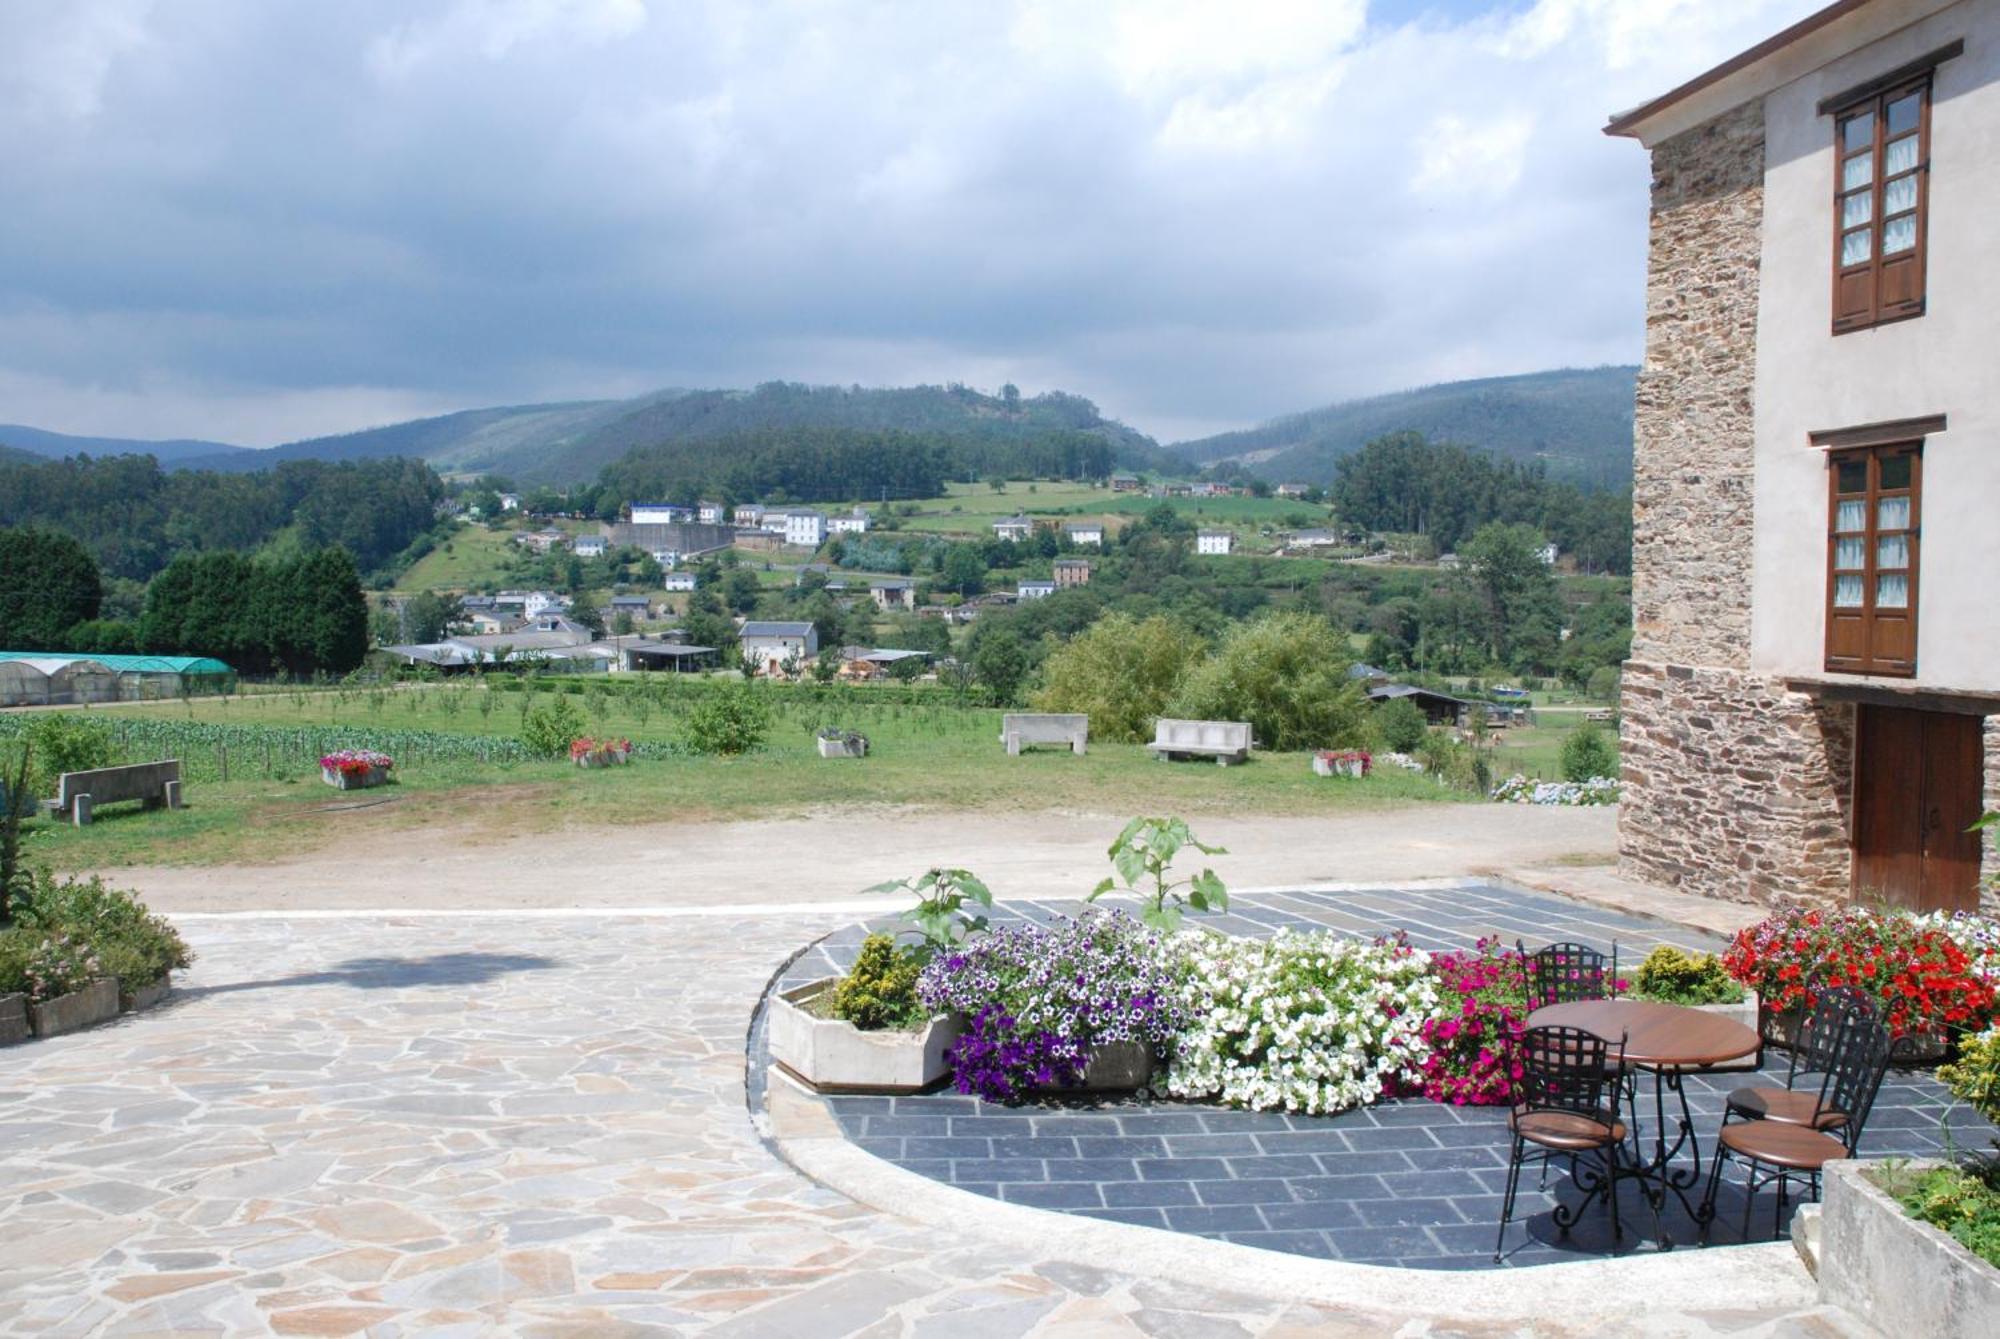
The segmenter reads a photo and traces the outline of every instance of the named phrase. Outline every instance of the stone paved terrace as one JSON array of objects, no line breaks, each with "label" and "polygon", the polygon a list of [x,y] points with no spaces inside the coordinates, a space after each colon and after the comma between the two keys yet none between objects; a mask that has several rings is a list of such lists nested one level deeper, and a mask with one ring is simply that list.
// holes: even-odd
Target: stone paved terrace
[{"label": "stone paved terrace", "polygon": [[[797,947],[850,921],[853,909],[781,907],[649,914],[351,915],[185,919],[199,959],[167,1006],[104,1028],[0,1052],[0,1334],[101,1334],[950,1335],[1422,1335],[1496,1332],[1433,1318],[1431,1305],[1382,1314],[1225,1278],[1164,1277],[1140,1260],[1085,1265],[1052,1243],[1001,1235],[972,1215],[942,1224],[869,1207],[804,1177],[773,1154],[746,1109],[745,1030],[765,983]],[[1645,1296],[1610,1295],[1591,1313],[1534,1325],[1546,1334],[1828,1336],[1866,1333],[1840,1314],[1816,1308],[1795,1266],[1781,1288],[1719,1287],[1671,1307]]]},{"label": "stone paved terrace", "polygon": [[[1325,1117],[1227,1110],[1174,1101],[1057,1099],[1010,1109],[945,1092],[901,1098],[842,1096],[825,1099],[842,1129],[860,1149],[927,1177],[993,1199],[1328,1259],[1423,1268],[1491,1268],[1510,1146],[1504,1111],[1404,1100]],[[1262,895],[1234,899],[1230,915],[1202,921],[1241,935],[1320,927],[1369,936],[1403,928],[1425,949],[1464,949],[1490,934],[1540,944],[1570,938],[1618,951],[1625,974],[1659,942],[1718,952],[1722,941],[1692,931],[1543,894],[1475,884]],[[1616,1244],[1601,1206],[1562,1238],[1550,1219],[1559,1193],[1574,1201],[1564,1172],[1552,1169],[1545,1192],[1531,1164],[1516,1204],[1503,1265],[1536,1265],[1656,1247],[1651,1216],[1634,1194],[1622,1203],[1623,1242]],[[1931,1155],[1942,1149],[1938,1120],[1950,1097],[1927,1074],[1891,1072],[1868,1126],[1861,1151],[1868,1156]],[[1747,1082],[1784,1082],[1784,1057],[1773,1051],[1768,1074],[1695,1075],[1685,1080],[1698,1134],[1709,1149],[1729,1090]],[[785,971],[788,984],[830,975],[871,926],[849,926]],[[1740,1166],[1726,1171],[1714,1244],[1741,1242]],[[1700,1229],[1671,1196],[1661,1226],[1672,1243],[1693,1243]],[[1960,1146],[1984,1144],[1984,1123],[1960,1106],[1951,1123]],[[1749,1240],[1772,1240],[1776,1197],[1759,1198]],[[1079,912],[1080,903],[1038,902],[1013,908],[1036,919]],[[1651,1082],[1644,1082],[1641,1119],[1652,1120]]]}]

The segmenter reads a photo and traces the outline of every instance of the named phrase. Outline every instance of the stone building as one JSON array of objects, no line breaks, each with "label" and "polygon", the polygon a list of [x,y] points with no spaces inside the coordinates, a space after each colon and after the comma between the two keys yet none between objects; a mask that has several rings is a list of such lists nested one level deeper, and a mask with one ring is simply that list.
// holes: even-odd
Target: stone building
[{"label": "stone building", "polygon": [[1989,582],[2000,559],[2000,441],[2000,274],[1990,241],[2000,198],[2000,0],[1843,0],[1610,124],[1607,133],[1635,138],[1653,155],[1646,354],[1638,385],[1635,447],[1634,642],[1623,685],[1621,867],[1627,875],[1709,896],[1766,903],[1792,898],[1967,909],[1978,901],[1982,844],[1966,827],[2000,799],[2000,602]]}]

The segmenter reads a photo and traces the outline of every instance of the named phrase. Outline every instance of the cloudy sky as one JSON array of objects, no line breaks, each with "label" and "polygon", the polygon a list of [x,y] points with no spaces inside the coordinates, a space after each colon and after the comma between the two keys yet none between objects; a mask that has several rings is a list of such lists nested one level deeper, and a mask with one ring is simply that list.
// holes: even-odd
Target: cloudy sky
[{"label": "cloudy sky", "polygon": [[6,0],[0,27],[0,419],[78,433],[207,437],[258,445],[478,405],[789,380],[1068,389],[1167,441],[1343,398],[1458,377],[1635,359],[1639,350],[1647,164],[1636,144],[1603,138],[1602,122],[1819,7],[1821,0],[241,0]]}]

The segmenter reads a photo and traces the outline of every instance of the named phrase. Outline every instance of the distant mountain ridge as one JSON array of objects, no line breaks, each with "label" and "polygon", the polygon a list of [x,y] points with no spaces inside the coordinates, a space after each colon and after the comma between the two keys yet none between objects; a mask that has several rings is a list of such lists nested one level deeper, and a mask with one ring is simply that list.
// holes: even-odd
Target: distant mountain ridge
[{"label": "distant mountain ridge", "polygon": [[578,401],[475,409],[258,450],[211,442],[162,442],[65,436],[36,429],[0,427],[0,442],[49,458],[75,454],[152,454],[167,466],[245,472],[305,458],[331,461],[417,456],[448,475],[503,474],[523,484],[564,484],[592,480],[602,468],[641,448],[805,427],[914,432],[997,441],[1018,440],[1063,430],[1099,435],[1111,444],[1122,469],[1186,468],[1151,438],[1101,414],[1091,400],[1057,391],[1029,397],[992,397],[959,385],[892,388],[835,387],[773,382],[748,390],[663,390],[624,400]]},{"label": "distant mountain ridge", "polygon": [[65,434],[17,424],[0,424],[0,446],[9,447],[34,457],[58,459],[79,454],[98,456],[149,454],[165,464],[177,465],[196,459],[225,456],[251,449],[219,442],[200,440],[145,440]]},{"label": "distant mountain ridge", "polygon": [[1595,486],[1622,487],[1630,484],[1636,367],[1607,366],[1453,382],[1345,402],[1274,419],[1257,427],[1174,444],[1168,449],[1202,466],[1233,460],[1257,476],[1276,482],[1331,483],[1339,460],[1374,439],[1399,431],[1415,431],[1432,440],[1484,448],[1498,457],[1545,464],[1551,478]]}]

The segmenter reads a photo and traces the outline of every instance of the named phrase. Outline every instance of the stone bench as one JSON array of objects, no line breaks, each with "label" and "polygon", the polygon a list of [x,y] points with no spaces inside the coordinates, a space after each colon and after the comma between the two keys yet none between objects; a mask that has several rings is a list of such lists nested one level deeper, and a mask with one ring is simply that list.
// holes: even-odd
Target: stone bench
[{"label": "stone bench", "polygon": [[1178,757],[1212,757],[1221,766],[1246,761],[1252,745],[1252,728],[1249,722],[1198,721],[1162,718],[1156,722],[1156,739],[1146,747],[1157,759],[1168,760]]},{"label": "stone bench", "polygon": [[55,798],[47,803],[52,814],[70,816],[77,827],[90,824],[96,806],[123,801],[142,801],[147,808],[181,808],[180,764],[176,759],[61,774]]},{"label": "stone bench", "polygon": [[1038,745],[1068,746],[1077,757],[1087,753],[1088,716],[1080,714],[1010,713],[1004,716],[1001,739],[1009,756],[1017,756],[1023,748]]}]

